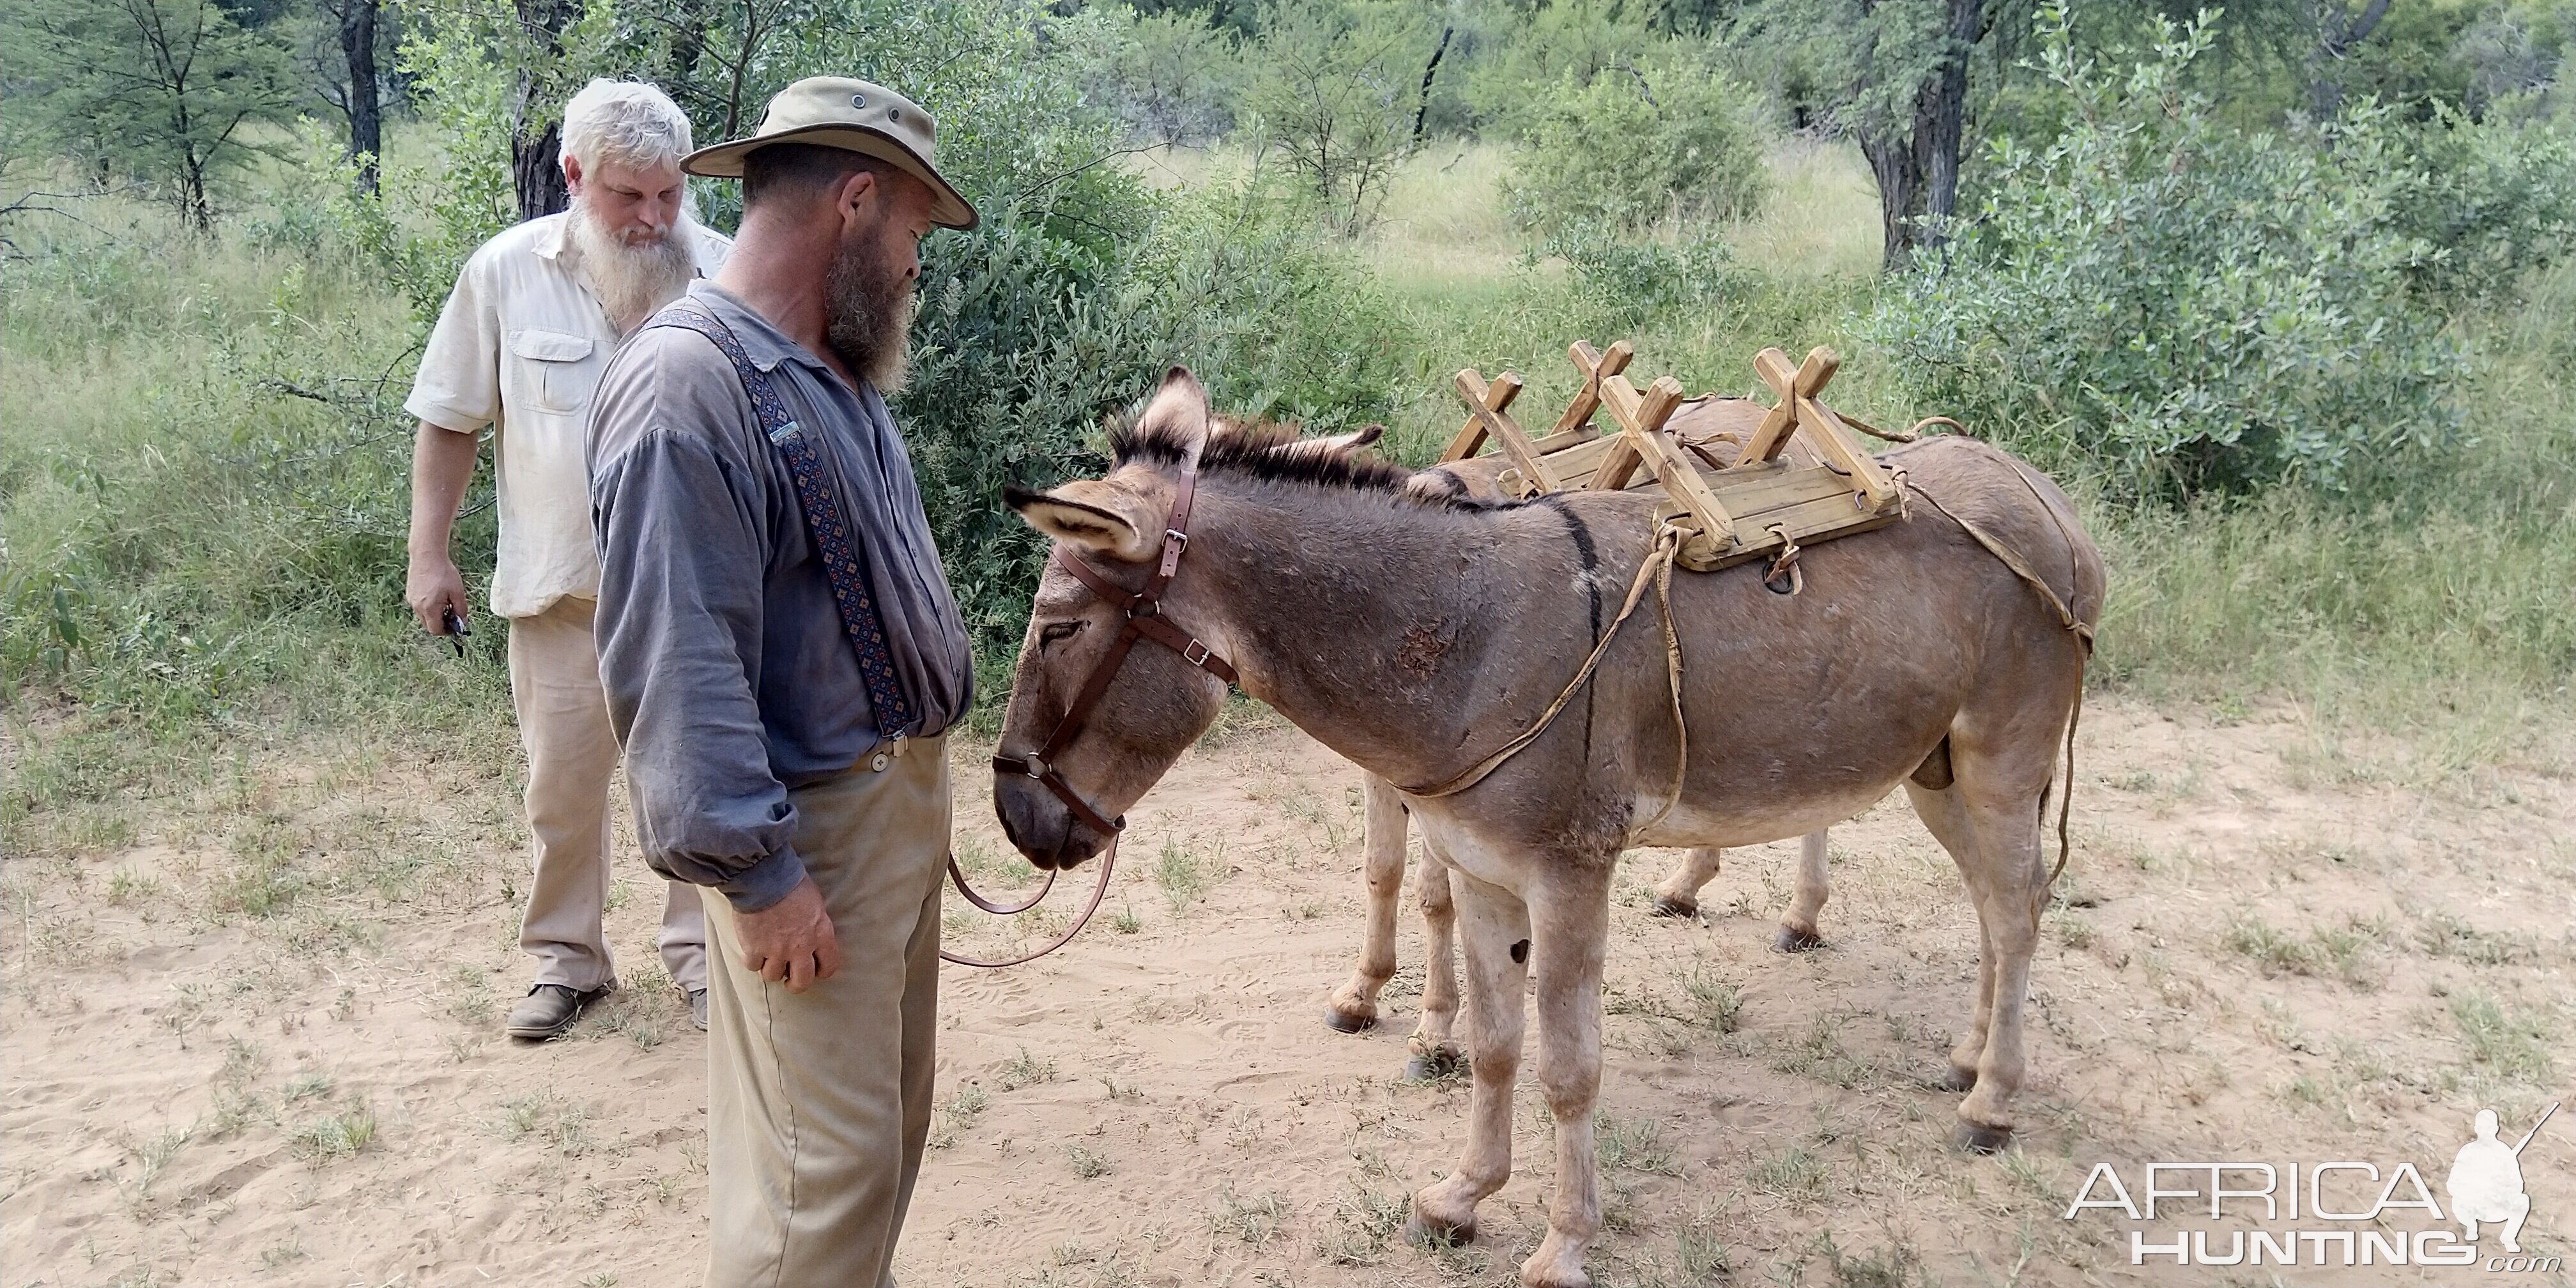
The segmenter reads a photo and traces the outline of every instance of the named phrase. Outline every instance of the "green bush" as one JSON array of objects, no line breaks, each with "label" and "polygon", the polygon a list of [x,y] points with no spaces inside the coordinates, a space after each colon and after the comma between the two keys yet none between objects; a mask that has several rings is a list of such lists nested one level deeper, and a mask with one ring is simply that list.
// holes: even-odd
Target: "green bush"
[{"label": "green bush", "polygon": [[1247,52],[1251,70],[1245,102],[1252,132],[1304,181],[1309,194],[1329,222],[1345,233],[1357,233],[1373,220],[1400,165],[1414,151],[1413,122],[1421,106],[1421,72],[1439,38],[1411,8],[1378,0],[1287,3],[1273,1],[1262,10],[1262,36]]},{"label": "green bush", "polygon": [[2576,240],[2576,145],[2563,127],[2474,121],[2445,108],[2429,123],[2404,136],[2409,168],[2420,176],[2412,198],[2398,201],[2393,212],[2400,227],[2440,249],[2412,269],[2413,285],[2437,303],[2453,307],[2486,301],[2507,293],[2532,269],[2556,262]]},{"label": "green bush", "polygon": [[1757,102],[1741,84],[1696,57],[1673,51],[1660,58],[1601,70],[1586,84],[1567,74],[1549,91],[1507,184],[1515,215],[1525,226],[1550,235],[1574,226],[1633,233],[1674,218],[1685,222],[1748,217],[1757,211],[1768,186]]},{"label": "green bush", "polygon": [[1860,328],[1891,360],[1912,402],[2010,442],[2046,467],[2094,474],[2112,498],[2179,498],[2300,478],[2337,488],[2380,461],[2457,442],[2462,418],[2453,390],[2467,368],[2463,344],[2417,288],[2441,257],[2416,226],[2427,177],[2410,162],[2403,124],[2376,106],[2358,105],[2311,137],[2234,131],[2217,122],[2207,97],[2186,87],[2185,69],[2211,42],[2208,22],[2168,28],[2152,54],[2121,75],[2074,55],[2062,24],[2043,33],[2042,68],[2075,106],[2066,130],[2047,145],[1996,144],[1978,202],[1945,250],[1923,257]]},{"label": "green bush", "polygon": [[1217,139],[1233,127],[1242,70],[1231,36],[1195,12],[1168,11],[1136,15],[1104,60],[1102,93],[1141,140],[1175,146]]},{"label": "green bush", "polygon": [[1102,417],[1148,392],[1165,364],[1184,361],[1201,374],[1220,408],[1338,428],[1388,416],[1395,386],[1392,325],[1347,253],[1269,193],[1221,186],[1161,201],[1146,232],[1102,259],[1043,237],[1018,210],[999,209],[972,235],[935,239],[927,246],[914,382],[895,404],[916,462],[929,517],[975,643],[988,699],[996,699],[1020,640],[1045,544],[1000,499],[1004,483],[1041,487],[1105,467],[1097,433]]}]

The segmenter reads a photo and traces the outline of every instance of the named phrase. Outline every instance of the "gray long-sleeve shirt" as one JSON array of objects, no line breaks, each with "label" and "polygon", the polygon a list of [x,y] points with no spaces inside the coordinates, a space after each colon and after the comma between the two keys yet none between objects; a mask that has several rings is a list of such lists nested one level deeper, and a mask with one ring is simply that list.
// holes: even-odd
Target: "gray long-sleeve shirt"
[{"label": "gray long-sleeve shirt", "polygon": [[740,911],[757,911],[786,896],[805,872],[790,843],[795,818],[787,789],[849,770],[892,735],[943,733],[971,704],[972,666],[966,635],[927,525],[906,450],[874,388],[851,389],[822,362],[723,289],[699,280],[689,299],[726,324],[814,444],[840,512],[856,537],[869,588],[883,618],[897,677],[918,712],[914,728],[880,730],[784,461],[770,444],[731,362],[703,335],[677,326],[646,327],[621,346],[601,378],[588,429],[591,508],[602,567],[595,631],[611,723],[624,746],[640,840],[649,865],[670,878],[721,889]]}]

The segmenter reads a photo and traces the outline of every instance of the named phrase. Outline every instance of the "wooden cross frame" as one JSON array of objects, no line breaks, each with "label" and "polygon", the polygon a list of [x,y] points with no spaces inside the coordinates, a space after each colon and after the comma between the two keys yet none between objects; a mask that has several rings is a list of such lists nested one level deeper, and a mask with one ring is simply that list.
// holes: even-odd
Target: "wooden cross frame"
[{"label": "wooden cross frame", "polygon": [[1826,347],[1812,348],[1800,365],[1792,369],[1783,350],[1765,347],[1755,358],[1756,371],[1779,399],[1745,447],[1733,469],[1749,469],[1775,459],[1800,427],[1808,430],[1807,438],[1826,462],[1850,479],[1863,509],[1875,511],[1895,498],[1895,484],[1878,462],[1852,447],[1850,433],[1839,416],[1816,399],[1839,368],[1839,357]]},{"label": "wooden cross frame", "polygon": [[[1508,412],[1525,382],[1508,370],[1489,383],[1473,368],[1457,372],[1452,380],[1470,415],[1441,456],[1443,462],[1472,457],[1490,438],[1513,466],[1500,479],[1505,492],[1523,497],[1571,488],[1627,490],[1640,469],[1670,498],[1665,512],[1695,529],[1680,551],[1683,566],[1704,571],[1747,561],[1784,547],[1882,526],[1902,516],[1901,498],[1887,470],[1854,447],[1844,420],[1819,400],[1840,364],[1830,349],[1814,348],[1796,368],[1778,348],[1763,349],[1755,358],[1756,371],[1778,399],[1748,436],[1734,465],[1702,469],[1665,426],[1685,400],[1682,386],[1670,376],[1658,377],[1641,391],[1624,373],[1635,353],[1623,340],[1603,351],[1581,341],[1569,346],[1568,356],[1585,378],[1581,388],[1547,435],[1533,440]],[[1605,410],[1615,426],[1606,434],[1591,422]],[[1782,459],[1793,441],[1808,447]]]},{"label": "wooden cross frame", "polygon": [[1558,491],[1562,485],[1541,459],[1541,453],[1506,410],[1525,386],[1521,377],[1506,370],[1489,386],[1474,369],[1462,369],[1452,377],[1457,390],[1470,406],[1470,419],[1441,458],[1445,461],[1472,455],[1485,437],[1492,437],[1528,483],[1541,493]]}]

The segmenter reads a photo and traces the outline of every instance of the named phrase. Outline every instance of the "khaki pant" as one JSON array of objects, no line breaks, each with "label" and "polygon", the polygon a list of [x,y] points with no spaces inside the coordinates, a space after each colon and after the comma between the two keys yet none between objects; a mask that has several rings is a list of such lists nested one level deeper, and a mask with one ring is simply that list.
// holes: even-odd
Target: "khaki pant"
[{"label": "khaki pant", "polygon": [[[537,616],[510,619],[509,655],[512,695],[530,771],[523,801],[534,842],[534,878],[521,928],[520,947],[538,960],[535,983],[562,985],[586,992],[613,983],[614,969],[603,925],[612,867],[610,786],[621,755],[606,710],[592,630],[595,601],[565,597]],[[705,932],[701,905],[694,887],[667,881],[658,947],[674,983],[685,990],[705,987]]]},{"label": "khaki pant", "polygon": [[704,891],[711,950],[708,1151],[711,1236],[708,1288],[876,1288],[893,1283],[889,1271],[927,1138],[932,1111],[941,883],[950,837],[951,807],[944,738],[916,739],[882,771],[860,767],[789,795],[797,814],[793,844],[824,899],[844,960],[837,974],[797,995],[742,968],[735,915],[721,893]]}]

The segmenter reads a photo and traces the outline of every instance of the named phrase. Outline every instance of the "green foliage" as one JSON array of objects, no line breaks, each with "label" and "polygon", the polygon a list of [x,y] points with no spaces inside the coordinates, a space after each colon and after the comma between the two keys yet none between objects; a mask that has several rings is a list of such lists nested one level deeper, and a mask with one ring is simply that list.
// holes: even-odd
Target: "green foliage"
[{"label": "green foliage", "polygon": [[[257,713],[339,719],[400,707],[417,727],[439,728],[502,709],[498,635],[478,634],[472,664],[432,656],[401,610],[408,428],[397,412],[402,385],[376,383],[399,364],[411,339],[406,312],[357,267],[180,237],[141,221],[132,236],[110,239],[67,224],[0,279],[0,417],[13,427],[0,443],[0,669],[27,688],[6,696],[70,702],[160,734]],[[467,566],[488,565],[493,537],[486,490],[460,528]]]},{"label": "green foliage", "polygon": [[217,189],[240,172],[258,153],[251,139],[256,127],[285,120],[293,102],[289,64],[282,48],[243,28],[219,0],[11,0],[0,8],[0,24],[12,33],[10,84],[0,109],[98,175],[121,175],[154,187],[200,232],[211,231]]},{"label": "green foliage", "polygon": [[926,507],[993,697],[1019,644],[1045,542],[1000,502],[1004,483],[1043,487],[1103,465],[1095,433],[1103,415],[1149,392],[1164,365],[1184,361],[1204,375],[1219,406],[1236,412],[1291,417],[1332,429],[1386,416],[1392,396],[1390,327],[1346,256],[1264,191],[1219,187],[1159,204],[1149,229],[1107,258],[1049,239],[1015,208],[988,210],[983,228],[927,242],[922,307],[917,319],[915,379],[894,407],[913,449]]},{"label": "green foliage", "polygon": [[2492,300],[2507,293],[2535,268],[2558,261],[2576,238],[2576,144],[2565,127],[2518,125],[2502,119],[2478,124],[2456,110],[2441,107],[2425,126],[2408,132],[2398,141],[2405,153],[2402,163],[2413,175],[2412,191],[2395,201],[2391,214],[2395,225],[2437,249],[2411,269],[2412,285],[2438,305],[2453,307]]},{"label": "green foliage", "polygon": [[1253,70],[1245,102],[1255,133],[1301,178],[1330,224],[1354,234],[1373,220],[1400,163],[1414,151],[1412,125],[1420,105],[1420,76],[1438,37],[1411,9],[1388,4],[1336,0],[1330,3],[1292,3],[1282,0],[1263,9],[1262,34],[1248,55]]},{"label": "green foliage", "polygon": [[2182,498],[2205,490],[2238,491],[2293,477],[2339,487],[2372,460],[2456,443],[2461,420],[2453,389],[2467,361],[2458,340],[2413,288],[2439,254],[2410,224],[2426,180],[2408,162],[2398,122],[2382,108],[2358,106],[2311,138],[2230,130],[2212,118],[2208,97],[2184,87],[2182,73],[2211,40],[2206,23],[2168,30],[2153,52],[2122,76],[2074,55],[2060,24],[2043,50],[2044,67],[2077,108],[2065,133],[2045,147],[1998,143],[1982,200],[1946,254],[1921,261],[1866,324],[1865,332],[1894,362],[1912,400],[2008,441],[2047,468],[2091,472],[2114,497]]},{"label": "green foliage", "polygon": [[1231,35],[1199,15],[1170,11],[1135,17],[1104,63],[1104,89],[1139,138],[1171,146],[1215,140],[1233,127],[1242,71]]},{"label": "green foliage", "polygon": [[1508,185],[1516,216],[1527,226],[1548,234],[1579,225],[1630,234],[1669,219],[1692,221],[1749,217],[1756,212],[1767,186],[1757,105],[1751,94],[1730,77],[1698,58],[1676,51],[1638,66],[1631,64],[1604,71],[1585,84],[1567,74],[1547,93]]}]

